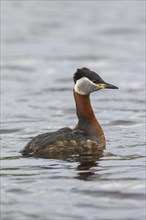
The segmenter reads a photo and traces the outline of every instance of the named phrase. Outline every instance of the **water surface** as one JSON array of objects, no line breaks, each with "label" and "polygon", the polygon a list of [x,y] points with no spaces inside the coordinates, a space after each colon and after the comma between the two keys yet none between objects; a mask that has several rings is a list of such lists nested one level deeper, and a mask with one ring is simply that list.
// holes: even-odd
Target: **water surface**
[{"label": "water surface", "polygon": [[[55,220],[65,219],[102,220],[143,220],[145,215],[145,176],[144,123],[145,119],[144,96],[144,29],[145,16],[144,9],[144,1],[115,1],[83,1],[78,2],[56,1],[2,1],[2,46],[1,105],[1,187],[1,217],[5,220],[28,220],[32,219]],[[107,147],[102,157],[96,158],[79,158],[73,161],[46,159],[24,158],[19,154],[19,150],[26,144],[31,137],[47,131],[54,131],[65,126],[75,127],[77,121],[72,91],[73,85],[72,76],[76,69],[84,66],[90,68],[99,73],[105,81],[116,85],[121,89],[101,91],[92,94],[91,98],[96,115],[102,125],[107,141]]]}]

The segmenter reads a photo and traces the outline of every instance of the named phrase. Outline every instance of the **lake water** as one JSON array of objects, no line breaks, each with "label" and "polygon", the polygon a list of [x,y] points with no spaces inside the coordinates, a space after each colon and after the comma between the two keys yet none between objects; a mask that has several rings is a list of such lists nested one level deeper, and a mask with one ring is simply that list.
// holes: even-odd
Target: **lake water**
[{"label": "lake water", "polygon": [[[144,1],[1,1],[2,9],[2,31],[1,36],[2,40],[1,83],[1,214],[2,220],[29,220],[33,219],[44,220],[73,220],[77,219],[90,220],[143,220],[145,216],[145,152],[144,148],[145,118],[144,92],[145,88],[144,77],[145,32],[144,28],[145,20]],[[50,159],[23,158],[19,152],[32,136],[49,131],[54,131],[65,126],[75,127],[77,121],[72,91],[73,85],[72,77],[76,69],[85,66],[98,72],[104,80],[119,87],[119,90],[103,90],[91,95],[91,98],[95,113],[101,124],[107,140],[107,146],[103,156],[93,161],[89,159],[70,161]]]}]

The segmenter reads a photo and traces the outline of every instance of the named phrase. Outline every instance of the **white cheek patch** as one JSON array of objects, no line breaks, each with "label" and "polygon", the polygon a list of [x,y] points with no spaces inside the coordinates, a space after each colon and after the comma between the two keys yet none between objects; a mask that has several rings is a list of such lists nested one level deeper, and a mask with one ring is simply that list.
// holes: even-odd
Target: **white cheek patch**
[{"label": "white cheek patch", "polygon": [[80,78],[82,79],[77,80],[77,81],[74,87],[75,91],[79,94],[84,95],[89,95],[90,93],[95,91],[99,89],[97,85],[96,85],[91,81],[87,78],[85,77]]}]

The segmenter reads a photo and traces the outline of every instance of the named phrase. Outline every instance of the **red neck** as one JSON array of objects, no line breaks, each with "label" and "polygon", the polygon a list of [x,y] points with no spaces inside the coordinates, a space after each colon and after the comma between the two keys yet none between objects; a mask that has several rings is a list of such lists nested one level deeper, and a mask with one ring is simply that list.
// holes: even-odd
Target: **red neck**
[{"label": "red neck", "polygon": [[92,108],[89,95],[82,95],[78,94],[74,89],[74,95],[76,104],[76,108],[78,119],[79,119],[78,124],[76,128],[90,131],[98,136],[104,135],[103,132],[103,131],[99,123],[96,118]]}]

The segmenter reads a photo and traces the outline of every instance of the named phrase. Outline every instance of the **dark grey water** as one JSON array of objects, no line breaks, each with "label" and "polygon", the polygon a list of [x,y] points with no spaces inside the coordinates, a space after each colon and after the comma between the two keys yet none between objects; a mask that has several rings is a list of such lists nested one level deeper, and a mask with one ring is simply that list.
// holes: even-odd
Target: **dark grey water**
[{"label": "dark grey water", "polygon": [[[94,220],[143,220],[145,215],[145,177],[144,122],[145,118],[144,97],[144,49],[144,26],[145,20],[144,1],[20,1],[1,1],[2,7],[2,60],[1,67],[2,71],[1,80],[1,147],[1,216],[3,220],[28,220],[32,219],[47,220],[73,219]],[[48,131],[53,131],[65,126],[74,127],[77,121],[72,91],[73,84],[72,76],[76,69],[83,66],[90,68],[99,73],[107,81],[120,87],[120,90],[109,91],[99,91],[91,96],[96,115],[102,125],[107,141],[107,147],[102,158],[92,162],[86,160],[73,162],[60,160],[24,158],[18,152],[32,136]]]}]

